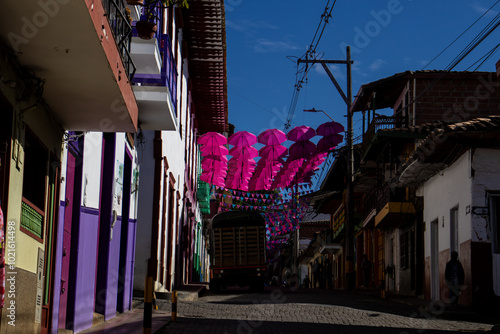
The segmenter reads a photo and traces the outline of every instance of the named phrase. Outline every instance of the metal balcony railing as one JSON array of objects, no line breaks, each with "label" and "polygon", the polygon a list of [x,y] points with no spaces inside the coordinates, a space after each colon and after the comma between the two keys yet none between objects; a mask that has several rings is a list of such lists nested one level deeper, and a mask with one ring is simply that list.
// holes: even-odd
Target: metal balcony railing
[{"label": "metal balcony railing", "polygon": [[165,34],[161,34],[159,38],[159,45],[162,63],[161,71],[161,75],[143,74],[137,74],[134,79],[133,83],[145,86],[163,86],[168,88],[171,97],[175,115],[177,115],[177,75],[176,63],[174,58],[169,35]]},{"label": "metal balcony railing", "polygon": [[132,33],[132,28],[125,14],[125,7],[122,1],[108,0],[102,0],[104,8],[106,11],[108,20],[119,51],[129,80],[133,79],[136,69],[130,53]]}]

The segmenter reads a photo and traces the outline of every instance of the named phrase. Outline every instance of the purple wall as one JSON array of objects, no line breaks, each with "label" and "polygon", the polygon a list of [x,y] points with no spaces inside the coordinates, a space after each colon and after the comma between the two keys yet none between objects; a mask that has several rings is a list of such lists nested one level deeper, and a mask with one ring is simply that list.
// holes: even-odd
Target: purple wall
[{"label": "purple wall", "polygon": [[57,235],[55,255],[52,261],[55,261],[53,294],[52,298],[52,326],[51,333],[57,334],[58,330],[59,314],[60,291],[61,287],[61,274],[62,258],[64,221],[65,213],[65,202],[61,201],[59,209],[58,223],[57,228]]},{"label": "purple wall", "polygon": [[121,230],[121,218],[119,215],[115,224],[113,228],[112,238],[109,242],[109,256],[107,274],[107,283],[105,307],[104,316],[106,321],[116,316],[117,306],[118,285],[119,273],[120,244]]},{"label": "purple wall", "polygon": [[127,242],[127,260],[125,265],[123,279],[124,277],[124,284],[123,305],[124,311],[131,310],[131,303],[133,287],[134,265],[135,244],[136,226],[136,220],[132,219],[129,219],[128,235]]},{"label": "purple wall", "polygon": [[98,233],[99,211],[96,209],[82,207],[80,213],[80,221],[78,235],[76,274],[76,287],[75,291],[73,328],[74,333],[92,327],[94,308],[94,296],[95,288],[96,266],[95,261],[96,257]]}]

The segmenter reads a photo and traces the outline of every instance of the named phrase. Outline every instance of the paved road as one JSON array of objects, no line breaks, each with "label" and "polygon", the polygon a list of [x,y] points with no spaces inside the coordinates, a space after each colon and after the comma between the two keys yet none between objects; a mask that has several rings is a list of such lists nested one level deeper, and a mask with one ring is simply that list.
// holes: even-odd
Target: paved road
[{"label": "paved road", "polygon": [[[170,323],[157,333],[194,333],[243,334],[258,333],[287,334],[304,333],[308,334],[319,333],[386,333],[391,334],[422,333],[474,333],[488,331],[492,326],[487,319],[482,319],[476,314],[462,310],[450,311],[442,308],[443,304],[435,303],[428,305],[410,305],[404,301],[383,300],[377,297],[365,293],[338,291],[303,290],[293,291],[286,289],[270,289],[263,293],[252,293],[242,290],[227,291],[218,295],[208,293],[195,302],[178,302],[178,318],[176,323]],[[170,311],[170,303],[166,301],[158,301],[160,309]]]}]

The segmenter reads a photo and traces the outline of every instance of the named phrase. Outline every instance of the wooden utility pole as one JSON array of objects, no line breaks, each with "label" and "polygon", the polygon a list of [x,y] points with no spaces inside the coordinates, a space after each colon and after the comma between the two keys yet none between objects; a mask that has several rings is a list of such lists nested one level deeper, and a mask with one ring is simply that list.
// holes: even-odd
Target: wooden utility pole
[{"label": "wooden utility pole", "polygon": [[[305,60],[299,59],[298,63],[314,64],[316,63],[321,64],[324,69],[346,104],[347,108],[347,130],[346,134],[347,158],[347,174],[346,197],[346,218],[344,224],[345,232],[345,242],[346,280],[348,289],[353,289],[355,284],[354,265],[354,246],[353,195],[353,174],[354,168],[353,145],[353,125],[351,105],[352,105],[352,66],[353,62],[351,59],[350,46],[346,46],[346,60]],[[345,64],[347,69],[347,95],[346,95],[326,64]]]}]

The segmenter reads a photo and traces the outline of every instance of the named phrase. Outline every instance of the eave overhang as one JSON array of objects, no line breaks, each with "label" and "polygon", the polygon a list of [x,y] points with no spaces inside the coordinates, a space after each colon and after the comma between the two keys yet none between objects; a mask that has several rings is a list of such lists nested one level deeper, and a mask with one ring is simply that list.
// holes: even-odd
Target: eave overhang
[{"label": "eave overhang", "polygon": [[7,0],[2,2],[2,9],[0,13],[0,38],[11,49],[18,62],[22,67],[34,72],[37,76],[44,80],[43,95],[38,97],[48,106],[55,118],[65,130],[86,131],[101,131],[114,132],[119,131],[136,132],[138,122],[138,108],[126,70],[101,1],[54,1],[50,2],[31,0],[20,1],[16,0]]}]

